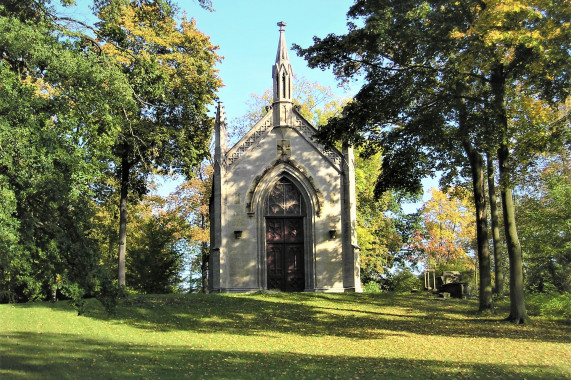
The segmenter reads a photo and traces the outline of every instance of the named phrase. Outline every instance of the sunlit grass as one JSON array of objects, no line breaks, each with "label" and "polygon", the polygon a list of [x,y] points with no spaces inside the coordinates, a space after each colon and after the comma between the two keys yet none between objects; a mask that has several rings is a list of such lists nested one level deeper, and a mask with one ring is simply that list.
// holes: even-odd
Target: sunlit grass
[{"label": "sunlit grass", "polygon": [[516,326],[501,320],[507,313],[503,304],[496,315],[478,315],[476,302],[472,300],[438,300],[426,295],[277,293],[273,294],[132,296],[121,303],[115,316],[109,318],[96,300],[89,300],[84,316],[79,317],[67,302],[14,305],[0,305],[0,378],[121,378],[130,376],[140,378],[225,378],[229,379],[276,378],[511,378],[565,378],[571,376],[571,329],[569,321],[534,317],[530,326]]}]

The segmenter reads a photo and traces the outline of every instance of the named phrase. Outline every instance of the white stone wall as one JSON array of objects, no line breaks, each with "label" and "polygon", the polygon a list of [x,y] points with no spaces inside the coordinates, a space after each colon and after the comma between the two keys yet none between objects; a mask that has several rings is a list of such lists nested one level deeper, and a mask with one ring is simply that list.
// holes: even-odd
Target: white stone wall
[{"label": "white stone wall", "polygon": [[[291,156],[283,160],[304,169],[306,176],[311,178],[313,185],[322,194],[320,214],[306,217],[306,223],[311,223],[311,236],[305,236],[313,256],[315,282],[312,290],[323,291],[343,291],[343,281],[341,207],[341,176],[340,169],[326,158],[301,132],[291,128],[273,129],[247,152],[226,169],[226,175],[222,182],[226,196],[222,201],[226,215],[223,217],[220,272],[220,286],[222,291],[244,291],[265,288],[262,276],[264,263],[259,254],[259,248],[266,244],[259,232],[259,215],[247,214],[248,193],[257,178],[280,157],[278,150],[278,140],[290,140]],[[337,231],[337,237],[331,240],[329,231],[333,229]],[[234,231],[242,231],[241,239],[236,239]]]}]

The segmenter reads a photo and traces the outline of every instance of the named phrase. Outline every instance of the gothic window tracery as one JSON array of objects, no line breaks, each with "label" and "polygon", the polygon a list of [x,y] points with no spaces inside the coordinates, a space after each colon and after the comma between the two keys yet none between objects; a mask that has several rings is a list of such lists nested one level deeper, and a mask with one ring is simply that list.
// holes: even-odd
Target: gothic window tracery
[{"label": "gothic window tracery", "polygon": [[289,179],[282,177],[274,186],[268,196],[266,204],[266,216],[303,216],[305,213],[304,201],[301,193],[295,184],[292,183]]}]

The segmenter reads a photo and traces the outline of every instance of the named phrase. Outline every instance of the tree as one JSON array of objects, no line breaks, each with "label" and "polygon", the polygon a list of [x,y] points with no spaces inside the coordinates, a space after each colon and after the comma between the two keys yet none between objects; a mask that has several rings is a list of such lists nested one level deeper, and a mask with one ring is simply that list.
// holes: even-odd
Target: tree
[{"label": "tree", "polygon": [[457,264],[463,267],[471,268],[473,261],[470,256],[474,249],[475,225],[473,218],[473,208],[472,201],[464,188],[447,189],[449,191],[441,191],[432,187],[431,191],[432,197],[424,205],[420,212],[423,219],[423,230],[417,230],[409,247],[413,254],[419,259],[438,267]]},{"label": "tree", "polygon": [[504,258],[501,252],[501,247],[499,218],[497,206],[496,182],[494,162],[490,154],[488,153],[486,158],[487,162],[487,178],[489,199],[490,211],[491,227],[493,247],[495,282],[494,292],[498,295],[503,295],[504,279]]},{"label": "tree", "polygon": [[132,211],[132,220],[133,232],[129,237],[129,246],[126,257],[126,276],[129,287],[139,292],[148,294],[165,293],[177,292],[182,282],[181,274],[183,270],[182,266],[186,248],[180,234],[185,225],[181,223],[177,214],[165,210],[166,199],[159,196],[148,196]]},{"label": "tree", "polygon": [[[314,45],[306,49],[296,47],[312,67],[332,67],[341,79],[365,73],[365,84],[353,101],[345,108],[343,117],[331,120],[321,136],[324,140],[347,139],[370,146],[373,150],[382,147],[385,159],[378,185],[380,191],[389,186],[419,190],[421,178],[437,168],[448,170],[448,178],[453,177],[460,163],[458,149],[462,148],[472,174],[481,276],[480,309],[491,308],[491,287],[489,255],[487,251],[487,229],[482,154],[488,152],[498,155],[501,180],[501,191],[510,266],[510,321],[523,322],[526,318],[522,284],[521,257],[513,213],[512,191],[515,169],[511,160],[532,157],[534,153],[547,149],[546,141],[560,133],[549,121],[557,108],[555,104],[567,96],[569,56],[564,37],[569,26],[569,6],[558,2],[522,1],[459,2],[449,1],[371,1],[361,0],[349,9],[348,17],[364,20],[363,28],[350,23],[350,32],[344,36],[329,35],[324,39],[314,38]],[[533,150],[521,141],[532,129],[539,138],[534,139]],[[530,129],[525,132],[517,125],[522,114]],[[532,107],[539,102],[545,107]]]},{"label": "tree", "polygon": [[453,6],[444,13],[439,6],[412,1],[375,3],[359,0],[348,12],[349,17],[366,19],[363,29],[352,25],[349,34],[341,37],[330,35],[323,40],[316,38],[314,46],[304,50],[297,46],[298,51],[308,59],[310,66],[333,67],[337,75],[344,78],[365,73],[365,84],[353,101],[345,107],[342,117],[330,120],[320,137],[330,143],[335,139],[346,139],[365,146],[371,151],[383,150],[383,166],[375,188],[378,195],[391,188],[416,193],[421,191],[421,179],[439,169],[447,172],[445,178],[453,178],[459,174],[458,167],[469,167],[473,182],[479,263],[481,276],[480,309],[492,308],[490,265],[487,243],[487,223],[484,190],[484,179],[481,150],[483,139],[472,131],[475,127],[485,124],[485,115],[481,115],[481,106],[473,100],[481,96],[482,90],[473,84],[474,80],[469,74],[459,71],[455,54],[460,47],[450,36],[455,25],[465,19],[461,7]]},{"label": "tree", "polygon": [[478,65],[490,90],[488,105],[494,127],[487,140],[490,147],[497,149],[500,177],[502,205],[507,247],[510,260],[510,314],[507,318],[517,323],[523,323],[527,317],[524,300],[523,283],[523,258],[517,231],[512,192],[517,175],[515,161],[521,164],[542,152],[553,149],[550,145],[562,141],[556,137],[560,134],[558,123],[552,123],[558,115],[558,104],[564,103],[569,94],[569,77],[568,68],[571,61],[568,46],[568,36],[571,7],[567,2],[513,1],[493,1],[476,8],[476,19],[465,31],[455,33],[453,37],[465,42],[468,49],[465,55],[470,65]]},{"label": "tree", "polygon": [[388,268],[392,267],[395,262],[395,257],[403,245],[403,239],[396,229],[396,225],[399,221],[401,210],[395,196],[392,192],[386,192],[380,197],[374,197],[374,184],[381,167],[381,154],[377,153],[366,159],[360,156],[361,152],[357,151],[355,162],[355,174],[357,209],[357,230],[358,244],[360,248],[361,276],[363,283],[370,281],[378,281],[382,275],[386,273]]},{"label": "tree", "polygon": [[171,171],[191,176],[192,168],[208,155],[208,143],[213,122],[207,115],[207,105],[213,101],[215,92],[221,83],[213,66],[220,60],[207,36],[197,30],[194,22],[183,17],[181,22],[177,23],[177,11],[171,0],[159,1],[95,0],[94,9],[101,21],[96,24],[99,29],[97,35],[104,53],[115,60],[127,78],[131,90],[138,103],[132,107],[120,107],[116,111],[124,116],[119,138],[112,149],[116,159],[115,167],[120,189],[120,207],[118,265],[120,285],[125,285],[125,257],[127,238],[127,206],[129,193],[144,194],[146,177],[152,173],[165,173]]},{"label": "tree", "polygon": [[168,208],[171,213],[178,215],[181,224],[185,226],[180,232],[180,238],[185,240],[190,247],[199,252],[195,257],[190,259],[190,265],[191,269],[199,268],[201,276],[201,282],[200,286],[203,292],[208,292],[208,280],[209,244],[210,238],[209,227],[210,229],[209,204],[212,188],[212,175],[213,169],[212,164],[205,160],[199,167],[195,168],[195,174],[191,179],[178,186],[175,192],[168,197]]},{"label": "tree", "polygon": [[544,161],[544,165],[528,175],[522,186],[517,190],[522,194],[516,197],[518,207],[516,208],[522,245],[526,259],[526,276],[525,280],[526,288],[530,291],[547,292],[552,291],[571,292],[571,226],[568,221],[571,214],[571,172],[568,152],[553,156]]},{"label": "tree", "polygon": [[47,1],[9,1],[0,6],[0,140],[0,190],[3,200],[0,244],[6,247],[0,251],[0,280],[2,301],[23,301],[53,297],[59,283],[78,284],[88,291],[94,289],[93,277],[98,267],[95,243],[89,237],[93,212],[91,200],[94,195],[91,185],[98,180],[117,132],[118,117],[109,110],[120,105],[129,106],[133,101],[127,96],[123,96],[126,85],[121,72],[107,58],[85,47],[85,40],[58,24]]}]

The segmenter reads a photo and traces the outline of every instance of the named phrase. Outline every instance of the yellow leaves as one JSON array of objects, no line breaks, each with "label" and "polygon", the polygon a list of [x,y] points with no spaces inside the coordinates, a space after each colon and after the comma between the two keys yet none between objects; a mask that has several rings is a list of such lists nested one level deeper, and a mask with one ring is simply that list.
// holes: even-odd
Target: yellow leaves
[{"label": "yellow leaves", "polygon": [[459,40],[466,37],[469,34],[459,31],[457,28],[450,33],[450,37],[453,39]]},{"label": "yellow leaves", "polygon": [[50,84],[46,82],[40,77],[27,76],[21,80],[21,83],[27,86],[34,88],[37,96],[43,98],[48,99],[55,95],[59,92]]},{"label": "yellow leaves", "polygon": [[[196,24],[194,20],[188,21],[184,16],[179,26],[173,18],[165,14],[158,3],[138,5],[136,1],[119,6],[116,11],[118,15],[113,24],[124,34],[118,41],[105,43],[101,40],[104,53],[115,58],[119,64],[129,67],[135,65],[137,61],[158,62],[158,68],[172,79],[171,88],[179,87],[195,82],[203,82],[215,72],[212,68],[216,62],[220,62],[220,58],[215,52],[218,47],[211,45],[209,37],[196,29]],[[213,86],[219,86],[222,82],[216,77]]]},{"label": "yellow leaves", "polygon": [[418,231],[413,237],[412,248],[418,252],[422,252],[429,260],[433,259],[437,261],[466,260],[468,252],[472,250],[475,233],[474,213],[470,195],[462,188],[452,188],[447,192],[443,192],[434,188],[430,190],[433,198],[426,202],[421,212],[424,218],[424,231]]}]

